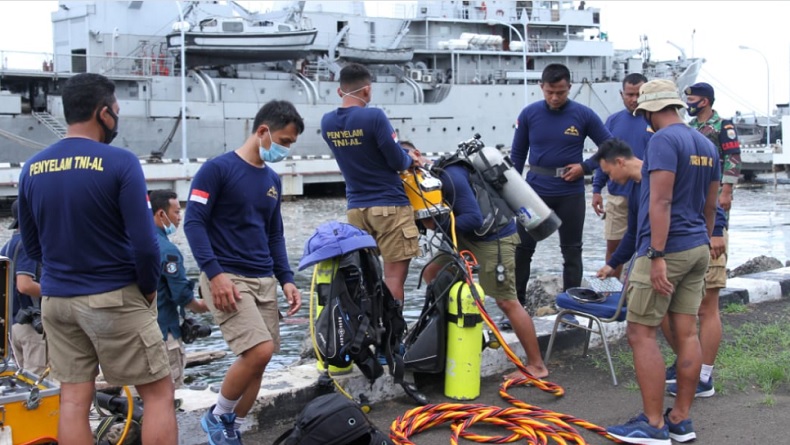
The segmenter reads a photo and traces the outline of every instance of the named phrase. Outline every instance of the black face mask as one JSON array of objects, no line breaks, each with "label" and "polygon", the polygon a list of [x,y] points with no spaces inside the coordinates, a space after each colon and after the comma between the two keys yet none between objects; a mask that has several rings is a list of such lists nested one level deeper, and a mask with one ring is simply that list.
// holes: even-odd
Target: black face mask
[{"label": "black face mask", "polygon": [[108,104],[107,109],[108,114],[112,117],[114,121],[114,125],[112,129],[108,128],[101,118],[100,119],[101,107],[97,112],[96,117],[99,124],[102,128],[104,132],[104,138],[102,142],[106,144],[110,144],[115,138],[118,134],[118,116],[113,112],[112,108]]}]

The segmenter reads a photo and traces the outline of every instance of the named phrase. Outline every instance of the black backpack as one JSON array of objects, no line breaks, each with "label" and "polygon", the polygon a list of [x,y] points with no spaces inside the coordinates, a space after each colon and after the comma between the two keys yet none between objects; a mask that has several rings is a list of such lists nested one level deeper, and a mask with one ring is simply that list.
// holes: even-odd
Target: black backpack
[{"label": "black backpack", "polygon": [[405,370],[434,374],[444,372],[446,355],[447,311],[450,288],[462,278],[461,270],[453,261],[442,267],[434,280],[427,286],[424,305],[419,318],[404,337],[405,352],[403,356]]},{"label": "black backpack", "polygon": [[387,435],[379,431],[368,419],[364,413],[355,402],[338,393],[330,393],[315,398],[306,405],[296,419],[295,426],[278,437],[272,445],[297,445],[394,445]]},{"label": "black backpack", "polygon": [[371,383],[383,374],[383,368],[377,358],[377,353],[385,356],[391,374],[397,383],[402,382],[403,372],[402,360],[397,352],[406,325],[401,313],[399,301],[395,300],[383,281],[379,261],[371,249],[366,248],[344,254],[335,260],[336,268],[329,283],[319,284],[317,289],[319,304],[324,307],[315,324],[315,339],[321,360],[328,365],[346,367],[354,362]]}]

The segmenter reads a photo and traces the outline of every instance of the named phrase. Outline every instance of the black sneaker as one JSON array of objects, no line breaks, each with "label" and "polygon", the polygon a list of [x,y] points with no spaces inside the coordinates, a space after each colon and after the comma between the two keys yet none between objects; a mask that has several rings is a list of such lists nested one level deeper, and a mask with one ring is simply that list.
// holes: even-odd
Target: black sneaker
[{"label": "black sneaker", "polygon": [[664,415],[664,419],[669,431],[670,438],[678,442],[683,443],[694,441],[697,437],[694,429],[692,420],[690,418],[683,420],[676,424],[671,421],[669,417],[669,414],[672,408],[668,408]]}]

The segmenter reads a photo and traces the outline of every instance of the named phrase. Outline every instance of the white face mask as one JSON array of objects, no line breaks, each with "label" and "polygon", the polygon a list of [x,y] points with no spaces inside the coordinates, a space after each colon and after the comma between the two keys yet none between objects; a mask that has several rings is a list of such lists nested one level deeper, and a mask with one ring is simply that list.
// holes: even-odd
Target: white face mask
[{"label": "white face mask", "polygon": [[168,236],[172,235],[176,233],[177,227],[172,222],[166,214],[162,214],[167,220],[168,224],[164,227],[165,233]]},{"label": "white face mask", "polygon": [[355,93],[367,87],[368,86],[364,86],[350,92],[344,92],[341,90],[342,94],[343,93],[342,97],[350,96],[364,103],[364,107],[367,107],[370,103],[366,101],[358,96],[357,96],[352,93]]}]

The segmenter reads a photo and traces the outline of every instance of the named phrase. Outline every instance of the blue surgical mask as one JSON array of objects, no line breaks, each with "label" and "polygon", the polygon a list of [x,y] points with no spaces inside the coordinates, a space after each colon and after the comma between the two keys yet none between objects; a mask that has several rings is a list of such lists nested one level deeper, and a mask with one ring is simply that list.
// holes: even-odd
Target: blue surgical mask
[{"label": "blue surgical mask", "polygon": [[167,220],[168,224],[164,227],[165,233],[168,236],[172,235],[176,233],[177,228],[167,216],[165,213],[164,215]]},{"label": "blue surgical mask", "polygon": [[343,97],[348,96],[355,98],[363,103],[364,103],[364,107],[367,107],[370,103],[366,101],[360,97],[353,94],[367,87],[365,86],[362,87],[357,89],[350,92],[343,92]]},{"label": "blue surgical mask", "polygon": [[701,99],[699,100],[695,102],[688,102],[686,103],[688,110],[688,114],[691,116],[697,116],[700,110],[699,105],[701,101]]},{"label": "blue surgical mask", "polygon": [[270,142],[270,146],[268,150],[263,146],[262,141],[259,141],[259,153],[261,158],[264,162],[271,163],[276,163],[281,161],[285,159],[289,153],[289,149],[277,143],[275,143],[271,137],[271,131],[266,132],[269,136]]}]

